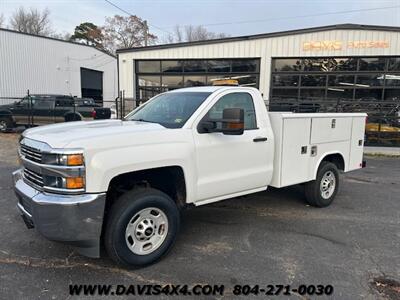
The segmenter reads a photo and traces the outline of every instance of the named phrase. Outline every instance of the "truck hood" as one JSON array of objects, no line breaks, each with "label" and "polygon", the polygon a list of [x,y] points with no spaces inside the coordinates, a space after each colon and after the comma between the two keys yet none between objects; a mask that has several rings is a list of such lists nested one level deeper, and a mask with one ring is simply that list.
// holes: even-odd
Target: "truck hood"
[{"label": "truck hood", "polygon": [[111,137],[121,135],[131,135],[135,133],[168,130],[159,124],[135,121],[107,120],[103,121],[83,121],[49,125],[29,129],[24,132],[23,136],[28,138],[46,143],[53,148],[64,148],[69,146],[73,143],[75,145],[83,146],[90,143],[91,140],[95,140],[99,138],[103,139],[105,144],[107,141],[107,136]]}]

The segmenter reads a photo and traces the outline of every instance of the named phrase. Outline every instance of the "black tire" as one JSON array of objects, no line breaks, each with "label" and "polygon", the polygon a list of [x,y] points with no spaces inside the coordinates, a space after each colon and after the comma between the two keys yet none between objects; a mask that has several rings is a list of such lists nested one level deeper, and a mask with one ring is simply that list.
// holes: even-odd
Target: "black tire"
[{"label": "black tire", "polygon": [[[326,207],[330,205],[333,201],[338,191],[339,187],[339,173],[336,165],[330,162],[323,161],[320,165],[317,173],[316,180],[311,181],[306,183],[305,188],[305,194],[307,203],[313,206],[318,207]],[[321,189],[321,183],[323,179],[325,174],[332,174],[335,178],[335,182],[333,192],[329,197],[326,197],[330,194],[323,196],[323,192]]]},{"label": "black tire", "polygon": [[[161,259],[172,247],[179,231],[180,221],[180,213],[176,204],[169,196],[162,192],[151,188],[137,188],[123,194],[111,208],[109,215],[107,219],[104,237],[104,242],[106,250],[111,259],[120,265],[129,268],[137,268],[149,265]],[[128,224],[136,214],[146,208],[152,207],[157,208],[163,212],[168,220],[168,228],[165,239],[158,248],[149,254],[139,255],[130,250],[125,239],[125,234]]]},{"label": "black tire", "polygon": [[77,114],[69,114],[65,116],[65,122],[77,121],[81,121],[81,117]]},{"label": "black tire", "polygon": [[9,117],[0,117],[0,132],[6,132],[13,128],[14,126],[12,119]]}]

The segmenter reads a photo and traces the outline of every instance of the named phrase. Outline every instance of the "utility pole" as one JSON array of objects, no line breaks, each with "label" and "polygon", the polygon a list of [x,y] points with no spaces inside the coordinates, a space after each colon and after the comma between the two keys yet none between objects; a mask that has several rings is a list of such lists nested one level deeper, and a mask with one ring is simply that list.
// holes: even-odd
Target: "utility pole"
[{"label": "utility pole", "polygon": [[143,21],[144,31],[144,36],[145,46],[148,46],[148,28],[147,21],[145,20]]}]

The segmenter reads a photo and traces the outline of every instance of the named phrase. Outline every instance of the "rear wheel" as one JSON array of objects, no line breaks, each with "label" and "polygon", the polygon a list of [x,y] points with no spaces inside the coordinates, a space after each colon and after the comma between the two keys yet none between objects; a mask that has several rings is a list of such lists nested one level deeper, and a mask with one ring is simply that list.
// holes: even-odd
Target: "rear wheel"
[{"label": "rear wheel", "polygon": [[69,114],[65,116],[65,122],[77,121],[81,121],[81,117],[77,114]]},{"label": "rear wheel", "polygon": [[0,117],[0,132],[4,132],[8,131],[8,130],[13,128],[13,124],[12,120],[8,117]]},{"label": "rear wheel", "polygon": [[164,256],[171,248],[176,238],[179,229],[180,215],[178,208],[173,200],[167,195],[157,190],[149,188],[140,188],[129,191],[122,195],[112,207],[106,225],[104,240],[106,249],[110,257],[117,263],[126,267],[141,267],[155,262]]},{"label": "rear wheel", "polygon": [[323,161],[318,170],[316,180],[306,183],[305,188],[306,201],[311,205],[317,207],[325,207],[330,205],[333,201],[338,191],[339,185],[339,173],[337,168],[335,164],[329,162]]}]

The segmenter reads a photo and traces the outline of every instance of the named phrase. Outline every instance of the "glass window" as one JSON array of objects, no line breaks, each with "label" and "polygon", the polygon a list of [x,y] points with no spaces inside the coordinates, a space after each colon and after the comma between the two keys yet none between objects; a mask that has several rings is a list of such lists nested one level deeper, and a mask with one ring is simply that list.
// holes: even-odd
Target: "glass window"
[{"label": "glass window", "polygon": [[181,73],[183,70],[183,62],[181,61],[175,61],[165,60],[161,62],[161,64],[162,72],[166,73],[171,72],[177,72]]},{"label": "glass window", "polygon": [[206,83],[206,76],[185,76],[184,79],[185,80],[184,85],[186,87],[200,86],[204,86]]},{"label": "glass window", "polygon": [[272,92],[272,98],[288,98],[297,100],[298,96],[298,90],[297,88],[295,89],[273,89]]},{"label": "glass window", "polygon": [[357,69],[357,58],[334,58],[329,61],[329,70],[332,71],[356,71]]},{"label": "glass window", "polygon": [[[255,110],[253,100],[250,94],[246,93],[230,93],[220,98],[216,104],[211,108],[207,114],[207,117],[211,119],[221,119],[223,116],[223,110],[227,108],[240,108],[244,110],[244,121],[245,129],[257,129],[256,120]],[[221,126],[221,124],[217,124],[217,126]]]},{"label": "glass window", "polygon": [[259,60],[253,59],[255,60],[246,59],[244,60],[233,60],[232,63],[232,72],[258,72],[259,70],[258,65],[259,67]]},{"label": "glass window", "polygon": [[273,79],[272,77],[274,87],[275,86],[298,86],[299,80],[299,76],[295,75],[284,75],[278,74],[280,75],[273,75]]},{"label": "glass window", "polygon": [[358,86],[362,85],[367,87],[374,86],[382,86],[384,85],[384,81],[385,75],[383,74],[374,74],[372,75],[358,75],[356,80],[357,86]]},{"label": "glass window", "polygon": [[325,89],[300,89],[300,98],[303,99],[308,99],[323,100],[325,97]]},{"label": "glass window", "polygon": [[325,75],[303,75],[305,76],[301,76],[301,85],[304,86],[325,86],[326,84],[326,80],[327,76]]},{"label": "glass window", "polygon": [[382,98],[383,89],[356,89],[355,95],[355,99],[365,100],[366,101],[380,101]]},{"label": "glass window", "polygon": [[208,85],[212,85],[214,81],[219,80],[230,79],[230,75],[228,74],[222,74],[220,75],[208,75],[207,78],[207,83]]},{"label": "glass window", "polygon": [[400,86],[400,74],[386,74],[385,77],[386,80],[385,85],[388,86]]},{"label": "glass window", "polygon": [[388,61],[388,70],[391,71],[400,71],[400,57],[393,57],[388,59],[389,63]]},{"label": "glass window", "polygon": [[305,58],[304,61],[304,71],[312,71],[327,72],[335,70],[338,64],[336,60],[332,58]]},{"label": "glass window", "polygon": [[362,71],[381,71],[385,70],[385,58],[381,58],[383,57],[379,58],[360,58],[359,63],[359,70]]},{"label": "glass window", "polygon": [[393,101],[400,101],[400,89],[385,89],[385,95],[384,99],[386,100]]},{"label": "glass window", "polygon": [[149,87],[139,87],[138,91],[139,99],[143,100],[147,100],[155,96],[161,92],[160,89],[161,88]]},{"label": "glass window", "polygon": [[158,60],[154,60],[156,61],[138,61],[137,65],[138,69],[137,72],[140,73],[159,73],[160,71],[160,61]]},{"label": "glass window", "polygon": [[229,60],[209,60],[208,63],[208,72],[230,72],[231,70],[231,61]]},{"label": "glass window", "polygon": [[161,82],[160,76],[139,76],[138,79],[138,85],[141,86],[160,86]]},{"label": "glass window", "polygon": [[354,89],[334,88],[328,88],[327,93],[327,98],[328,100],[345,99],[352,99],[353,97],[353,93]]},{"label": "glass window", "polygon": [[298,71],[302,70],[302,66],[301,59],[273,59],[273,70],[276,71]]},{"label": "glass window", "polygon": [[258,76],[254,75],[234,75],[229,78],[234,79],[238,81],[239,86],[244,86],[257,87],[258,85]]},{"label": "glass window", "polygon": [[189,60],[184,62],[184,72],[206,72],[207,66],[207,64],[205,60]]},{"label": "glass window", "polygon": [[170,86],[179,87],[183,87],[183,76],[162,76],[162,86]]},{"label": "glass window", "polygon": [[355,77],[354,75],[329,75],[328,78],[328,85],[331,86],[352,86],[354,85]]},{"label": "glass window", "polygon": [[191,116],[210,94],[207,92],[178,92],[174,93],[168,93],[160,95],[131,113],[126,118],[126,120],[146,122],[154,123],[158,123],[167,128],[181,128]]}]

